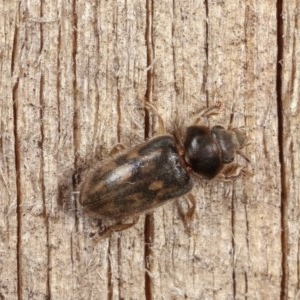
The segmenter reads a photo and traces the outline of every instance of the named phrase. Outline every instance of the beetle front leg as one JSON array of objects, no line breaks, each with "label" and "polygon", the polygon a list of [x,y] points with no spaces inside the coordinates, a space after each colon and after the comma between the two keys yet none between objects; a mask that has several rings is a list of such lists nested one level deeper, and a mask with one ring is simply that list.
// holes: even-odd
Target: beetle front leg
[{"label": "beetle front leg", "polygon": [[208,107],[202,108],[198,114],[197,113],[198,117],[195,120],[193,124],[195,125],[199,125],[201,123],[200,120],[204,117],[208,118],[209,117],[211,116],[220,114],[223,108],[222,103],[219,101],[217,101],[215,105]]},{"label": "beetle front leg", "polygon": [[225,181],[235,180],[239,178],[246,179],[252,176],[253,175],[245,166],[237,164],[231,164],[226,166],[221,170],[221,171],[216,178],[220,180]]}]

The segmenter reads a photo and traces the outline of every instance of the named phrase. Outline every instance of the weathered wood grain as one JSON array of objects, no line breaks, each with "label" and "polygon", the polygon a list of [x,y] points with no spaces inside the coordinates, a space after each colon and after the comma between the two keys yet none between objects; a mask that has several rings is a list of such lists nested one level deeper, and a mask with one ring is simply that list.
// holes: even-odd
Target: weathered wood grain
[{"label": "weathered wood grain", "polygon": [[[299,85],[300,42],[299,35],[299,3],[295,1],[127,1],[0,1],[0,237],[0,299],[295,299],[299,299],[299,224],[300,200],[298,184],[300,180]],[[97,159],[104,158],[117,142],[130,147],[157,133],[157,117],[144,112],[143,101],[153,102],[164,119],[169,131],[175,119],[189,125],[200,109],[221,100],[224,108],[220,115],[203,120],[203,124],[228,126],[232,117],[233,126],[246,128],[251,141],[246,150],[254,175],[245,181],[226,182],[201,180],[196,182],[193,194],[197,200],[196,215],[187,232],[178,212],[178,205],[185,210],[187,203],[184,198],[171,202],[147,217],[141,216],[137,225],[101,241],[97,240],[98,224],[92,217],[83,212],[77,201],[73,172]]]}]

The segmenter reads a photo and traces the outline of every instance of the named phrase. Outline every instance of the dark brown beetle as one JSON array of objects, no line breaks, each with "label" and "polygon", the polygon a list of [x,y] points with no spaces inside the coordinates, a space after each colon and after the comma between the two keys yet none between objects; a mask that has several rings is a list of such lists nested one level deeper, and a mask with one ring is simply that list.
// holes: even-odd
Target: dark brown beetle
[{"label": "dark brown beetle", "polygon": [[[120,218],[137,215],[152,210],[170,200],[185,194],[191,190],[193,185],[191,174],[195,174],[210,180],[220,174],[225,178],[234,178],[245,174],[244,167],[236,164],[231,164],[235,156],[246,143],[245,133],[237,129],[226,129],[221,126],[211,127],[194,125],[187,128],[183,142],[179,133],[173,135],[162,135],[149,140],[116,157],[104,162],[100,166],[89,172],[81,187],[80,196],[80,202],[83,207],[97,214],[114,218]],[[223,167],[231,163],[230,168]]]}]

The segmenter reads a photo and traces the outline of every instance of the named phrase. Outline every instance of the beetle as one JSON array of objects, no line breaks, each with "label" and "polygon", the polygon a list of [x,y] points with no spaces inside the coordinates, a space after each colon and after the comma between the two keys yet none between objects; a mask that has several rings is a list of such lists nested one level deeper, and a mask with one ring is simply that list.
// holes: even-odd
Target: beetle
[{"label": "beetle", "polygon": [[130,216],[136,216],[150,211],[170,200],[186,194],[191,191],[193,184],[193,175],[199,176],[209,180],[221,175],[226,179],[240,177],[246,174],[245,168],[237,164],[232,164],[236,154],[241,154],[241,150],[246,144],[246,136],[242,130],[230,128],[226,129],[219,125],[211,127],[195,124],[187,127],[183,139],[181,134],[178,130],[172,135],[164,134],[148,140],[118,156],[105,161],[88,173],[81,187],[79,201],[83,207],[101,216],[118,219]]}]

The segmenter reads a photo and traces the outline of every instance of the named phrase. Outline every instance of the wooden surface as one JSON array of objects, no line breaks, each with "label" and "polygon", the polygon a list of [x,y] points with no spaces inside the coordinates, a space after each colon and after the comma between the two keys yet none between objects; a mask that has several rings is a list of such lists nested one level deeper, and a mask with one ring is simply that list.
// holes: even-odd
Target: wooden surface
[{"label": "wooden surface", "polygon": [[[300,167],[299,97],[300,59],[299,19],[300,3],[292,1],[245,1],[0,1],[0,241],[0,299],[300,299],[299,263]],[[155,104],[169,129],[173,120],[182,118],[187,126],[199,109],[220,100],[224,106],[223,113],[203,123],[228,125],[232,114],[234,127],[244,126],[250,138],[246,153],[251,160],[254,176],[245,181],[228,182],[198,181],[192,191],[197,201],[196,216],[191,223],[191,232],[187,233],[178,214],[176,202],[185,208],[185,199],[173,201],[146,218],[142,216],[136,226],[101,241],[95,239],[98,229],[96,221],[82,211],[75,193],[68,193],[72,188],[72,172],[94,157],[104,157],[116,143],[132,146],[156,134],[157,118],[145,116],[142,102],[145,98]],[[60,185],[69,188],[61,192]]]}]

